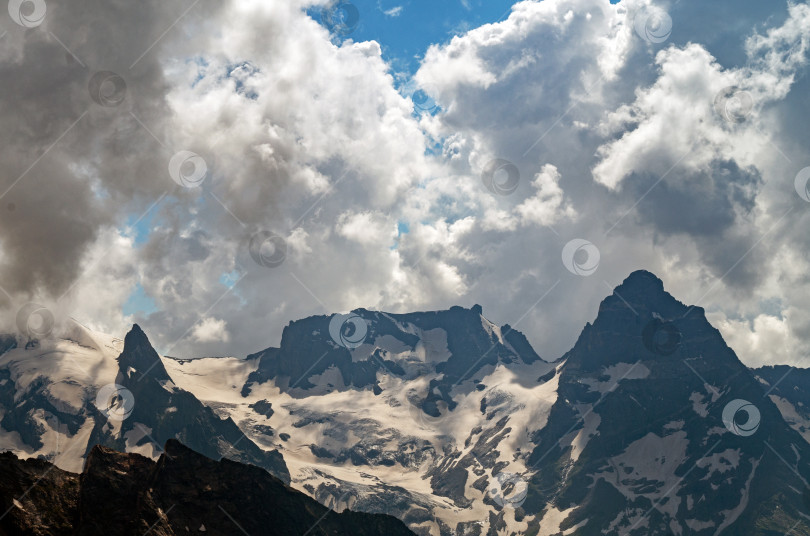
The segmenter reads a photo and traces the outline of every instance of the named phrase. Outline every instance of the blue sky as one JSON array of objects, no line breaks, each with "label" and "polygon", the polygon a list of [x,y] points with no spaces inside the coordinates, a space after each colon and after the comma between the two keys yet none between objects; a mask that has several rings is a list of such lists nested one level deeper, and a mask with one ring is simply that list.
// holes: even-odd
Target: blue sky
[{"label": "blue sky", "polygon": [[[496,22],[508,16],[512,2],[508,0],[443,0],[438,2],[426,0],[354,0],[359,17],[356,28],[345,36],[356,41],[374,40],[381,44],[384,58],[391,64],[393,70],[398,73],[413,74],[417,70],[423,54],[431,44],[447,42],[455,35],[487,23]],[[324,20],[319,10],[311,10],[310,15],[317,20]]]}]

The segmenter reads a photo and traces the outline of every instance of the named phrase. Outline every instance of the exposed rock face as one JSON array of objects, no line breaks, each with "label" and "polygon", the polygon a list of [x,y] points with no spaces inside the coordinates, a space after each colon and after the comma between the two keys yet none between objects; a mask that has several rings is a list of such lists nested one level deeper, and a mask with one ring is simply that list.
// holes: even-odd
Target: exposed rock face
[{"label": "exposed rock face", "polygon": [[[263,467],[321,503],[340,509],[394,515],[420,536],[478,534],[678,536],[810,534],[810,371],[785,367],[745,368],[698,307],[688,307],[665,292],[663,283],[650,272],[634,272],[602,302],[596,320],[584,328],[574,347],[556,362],[543,362],[520,333],[485,319],[480,307],[398,315],[357,309],[336,333],[334,323],[348,315],[310,318],[290,323],[280,346],[247,358],[159,359],[139,327],[105,360],[90,360],[92,341],[77,335],[73,344],[45,342],[30,350],[12,347],[0,358],[0,446],[30,457],[45,456],[61,464],[83,455],[87,439],[73,452],[64,445],[89,429],[94,442],[157,458],[163,441],[177,438],[211,458],[229,457]],[[269,488],[254,471],[241,474],[242,488],[210,484],[202,488],[184,488],[176,475],[222,472],[229,462],[189,462],[164,476],[175,460],[165,455],[155,469],[151,460],[102,450],[94,450],[83,478],[76,512],[89,512],[85,531],[108,509],[127,514],[102,500],[111,488],[124,504],[136,503],[138,518],[159,533],[200,530],[192,523],[209,512],[179,509],[176,503],[202,504],[222,516],[205,521],[206,531],[221,530],[251,498],[243,490]],[[132,391],[137,403],[130,417],[118,425],[68,394],[99,389],[70,366],[74,362],[108,367],[103,384],[114,381]],[[105,486],[94,486],[94,467],[116,467],[115,475],[101,472]],[[129,479],[150,481],[148,496]],[[249,516],[265,523],[281,523],[258,512]]]},{"label": "exposed rock face", "polygon": [[[506,533],[659,535],[770,534],[810,534],[809,514],[810,446],[790,426],[810,437],[808,377],[797,372],[768,392],[788,369],[749,371],[705,318],[703,309],[684,305],[665,291],[662,281],[647,271],[634,272],[602,302],[597,318],[583,330],[575,346],[556,363],[542,364],[521,336],[506,326],[497,328],[481,316],[479,308],[396,315],[361,310],[353,311],[368,324],[365,345],[342,349],[328,333],[329,317],[316,317],[291,323],[281,346],[252,357],[259,361],[242,392],[245,407],[232,410],[246,422],[268,423],[289,434],[287,455],[295,466],[293,483],[323,502],[334,501],[350,491],[355,509],[395,514],[419,534]],[[391,486],[392,470],[419,477],[427,485]],[[374,382],[356,382],[355,367],[375,362]],[[265,419],[252,405],[267,399],[276,412]],[[344,477],[347,461],[359,469],[357,480]],[[739,400],[757,417],[748,423]],[[728,423],[724,413],[730,406],[733,420]],[[417,411],[402,411],[412,400]]]},{"label": "exposed rock face", "polygon": [[300,535],[307,534],[354,535],[412,535],[402,522],[388,516],[347,511],[336,513],[290,487],[261,468],[228,460],[214,461],[191,450],[175,440],[169,440],[158,462],[137,454],[122,453],[100,446],[92,448],[81,476],[67,473],[42,460],[20,460],[10,453],[0,454],[0,505],[6,513],[0,520],[0,534],[50,536],[74,534],[78,536],[143,535],[171,536],[185,534],[231,535],[245,533],[253,535]]},{"label": "exposed rock face", "polygon": [[[392,514],[406,521],[411,529],[421,535],[486,531],[488,522],[479,512],[487,507],[488,483],[503,471],[521,471],[523,459],[534,446],[527,441],[527,428],[541,425],[555,397],[555,364],[543,361],[520,332],[507,325],[499,326],[485,318],[480,305],[471,308],[453,307],[445,311],[396,314],[358,309],[349,315],[317,316],[293,322],[285,328],[280,346],[247,357],[255,368],[247,377],[239,399],[221,407],[260,443],[259,427],[268,423],[279,431],[280,446],[293,475],[293,484],[324,503],[347,501],[356,510]],[[343,325],[355,331],[336,332],[335,323],[350,317]],[[496,524],[505,524],[504,512],[496,512]],[[202,363],[192,374],[202,373]],[[272,401],[272,413],[264,412]]]},{"label": "exposed rock face", "polygon": [[[247,357],[260,360],[258,370],[251,376],[242,393],[246,396],[250,393],[252,382],[261,383],[271,379],[284,378],[289,381],[291,387],[298,387],[305,390],[314,387],[308,379],[333,367],[338,370],[344,385],[360,388],[372,386],[377,394],[381,393],[377,375],[380,371],[407,379],[427,373],[439,373],[441,377],[431,381],[426,397],[420,404],[425,412],[434,417],[438,416],[437,402],[442,401],[452,410],[456,405],[449,393],[455,385],[473,376],[483,367],[500,363],[519,363],[531,364],[540,359],[523,334],[508,325],[500,327],[491,324],[482,315],[482,308],[477,305],[469,309],[453,307],[446,311],[393,314],[358,309],[351,314],[362,319],[365,341],[388,340],[389,348],[377,348],[361,358],[337,340],[331,322],[335,317],[317,316],[290,323],[283,332],[280,348],[270,348]],[[442,343],[448,354],[436,362],[404,363],[396,356],[407,351],[417,354],[424,339],[418,334],[440,331],[446,338]]]},{"label": "exposed rock face", "polygon": [[529,460],[536,472],[531,478],[525,511],[569,511],[559,529],[578,535],[606,533],[631,535],[712,534],[809,534],[810,530],[804,498],[810,476],[810,445],[785,423],[776,406],[765,395],[765,388],[724,342],[719,332],[708,323],[701,308],[685,306],[664,291],[661,281],[649,272],[635,272],[602,303],[596,321],[586,326],[573,349],[566,354],[558,392],[547,426],[536,433],[537,445]]},{"label": "exposed rock face", "polygon": [[[0,450],[12,450],[19,455],[41,456],[71,471],[81,471],[83,459],[94,445],[100,444],[124,452],[139,452],[156,460],[166,440],[177,439],[209,457],[218,458],[224,456],[263,467],[284,481],[289,482],[289,473],[280,453],[274,449],[263,449],[244,435],[232,419],[221,417],[189,391],[177,387],[169,376],[160,358],[139,326],[135,325],[123,341],[94,333],[77,324],[64,338],[34,341],[26,345],[18,344],[14,337],[0,336],[0,431],[8,433],[0,437]],[[121,389],[127,396],[117,399],[122,416],[109,415],[99,403],[102,391],[110,388]]]},{"label": "exposed rock face", "polygon": [[126,337],[123,351],[118,358],[120,372],[115,382],[127,388],[135,398],[131,415],[122,423],[121,431],[112,436],[106,423],[96,426],[89,444],[103,444],[125,452],[128,435],[130,443],[159,445],[170,439],[177,439],[212,459],[224,456],[263,467],[284,481],[289,482],[289,474],[281,454],[277,451],[264,451],[244,435],[231,418],[222,419],[209,407],[201,403],[192,393],[178,388],[174,385],[158,355],[139,326],[135,325]]},{"label": "exposed rock face", "polygon": [[10,535],[41,536],[71,534],[76,518],[80,485],[78,475],[63,471],[46,461],[37,459],[20,460],[13,454],[5,452],[0,454],[0,536]]}]

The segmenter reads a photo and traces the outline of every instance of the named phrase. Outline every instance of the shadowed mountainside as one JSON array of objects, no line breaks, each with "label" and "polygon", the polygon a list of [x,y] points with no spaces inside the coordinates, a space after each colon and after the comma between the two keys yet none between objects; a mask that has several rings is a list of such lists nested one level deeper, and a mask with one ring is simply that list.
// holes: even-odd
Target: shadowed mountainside
[{"label": "shadowed mountainside", "polygon": [[309,533],[337,535],[412,535],[403,523],[389,516],[348,511],[336,513],[290,487],[261,468],[228,460],[214,461],[193,451],[175,440],[169,440],[158,462],[137,454],[124,454],[99,445],[92,449],[81,475],[66,472],[41,459],[20,460],[10,453],[0,454],[0,507],[4,513],[0,519],[0,535],[50,536],[65,535],[90,536],[111,534],[169,536],[192,533],[224,536],[243,533],[254,535],[301,535]]}]

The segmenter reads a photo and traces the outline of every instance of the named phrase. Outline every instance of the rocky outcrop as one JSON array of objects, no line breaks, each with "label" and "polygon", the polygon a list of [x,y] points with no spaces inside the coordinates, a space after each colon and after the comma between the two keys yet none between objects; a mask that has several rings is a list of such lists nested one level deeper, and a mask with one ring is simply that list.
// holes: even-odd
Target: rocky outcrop
[{"label": "rocky outcrop", "polygon": [[105,419],[98,419],[89,445],[102,444],[121,451],[127,450],[127,437],[137,437],[136,445],[161,444],[170,439],[177,439],[205,455],[214,458],[225,456],[266,469],[285,482],[289,483],[289,473],[281,454],[275,450],[265,451],[244,435],[231,418],[222,419],[209,407],[200,402],[192,393],[178,388],[173,384],[160,358],[145,334],[137,324],[126,336],[123,350],[118,358],[119,374],[116,383],[131,391],[133,402],[131,414],[123,421],[121,431],[113,435]]},{"label": "rocky outcrop", "polygon": [[142,535],[169,536],[191,534],[221,535],[248,534],[269,536],[315,534],[346,535],[412,535],[402,522],[388,516],[347,511],[336,513],[290,487],[261,468],[224,459],[215,461],[193,451],[176,440],[169,440],[157,463],[141,455],[123,453],[101,446],[94,447],[89,454],[82,475],[65,472],[42,460],[20,460],[10,453],[0,454],[0,505],[5,513],[0,516],[0,535],[75,536]]},{"label": "rocky outcrop", "polygon": [[[789,427],[766,394],[767,386],[742,364],[704,315],[703,308],[683,305],[664,290],[662,281],[647,271],[634,272],[602,302],[596,320],[584,328],[574,348],[565,355],[557,397],[546,426],[534,435],[537,445],[529,459],[531,474],[525,508],[527,512],[571,511],[558,528],[567,534],[584,535],[605,533],[637,536],[682,534],[713,535],[810,534],[805,498],[810,472],[810,445]],[[542,526],[542,516],[534,526]]]}]

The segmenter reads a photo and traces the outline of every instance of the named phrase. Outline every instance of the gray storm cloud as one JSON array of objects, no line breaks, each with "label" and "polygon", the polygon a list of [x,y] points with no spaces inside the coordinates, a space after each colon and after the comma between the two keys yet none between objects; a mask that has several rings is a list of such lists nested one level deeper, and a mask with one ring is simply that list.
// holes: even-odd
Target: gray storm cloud
[{"label": "gray storm cloud", "polygon": [[[167,83],[157,55],[162,45],[155,40],[176,16],[174,9],[166,2],[85,1],[69,4],[48,2],[46,19],[39,27],[24,29],[9,19],[4,20],[0,69],[3,131],[0,152],[3,164],[1,178],[0,245],[2,249],[0,280],[10,294],[55,299],[68,289],[81,274],[83,259],[103,227],[120,225],[129,213],[144,208],[166,188],[164,158],[152,137],[137,121],[142,121],[161,137],[171,113],[166,103]],[[98,71],[117,73],[126,88],[106,85],[90,82]],[[151,48],[135,65],[136,58]]]},{"label": "gray storm cloud", "polygon": [[[441,107],[436,115],[414,113],[414,102],[399,92],[378,43],[335,40],[303,11],[307,3],[230,2],[170,3],[83,2],[69,7],[50,1],[44,24],[27,30],[5,19],[0,56],[3,131],[0,215],[0,284],[10,320],[23,302],[38,299],[62,315],[73,315],[98,328],[116,332],[137,320],[165,352],[176,355],[246,354],[273,344],[289,319],[362,307],[401,311],[482,303],[489,319],[521,328],[546,359],[560,356],[594,314],[600,298],[635,268],[651,268],[683,299],[714,308],[725,335],[751,348],[783,332],[810,333],[805,265],[807,205],[791,189],[810,135],[797,118],[809,104],[795,92],[807,86],[808,7],[776,3],[680,2],[671,6],[672,34],[661,44],[640,38],[633,18],[649,1],[547,0],[518,3],[505,21],[477,28],[430,48],[409,87],[422,87]],[[569,272],[561,261],[561,251],[573,238],[590,240],[601,252],[598,270],[587,278]],[[736,124],[717,115],[716,96],[731,86],[749,94],[752,113]],[[496,158],[513,163],[521,178],[507,193],[483,185],[481,174]],[[256,262],[279,252],[250,249],[256,235],[283,239],[281,262]],[[137,283],[154,303],[154,310],[121,312]],[[204,176],[195,177],[194,159],[168,170],[178,151],[192,151],[204,162]],[[798,337],[779,359],[798,359],[807,345]]]}]

